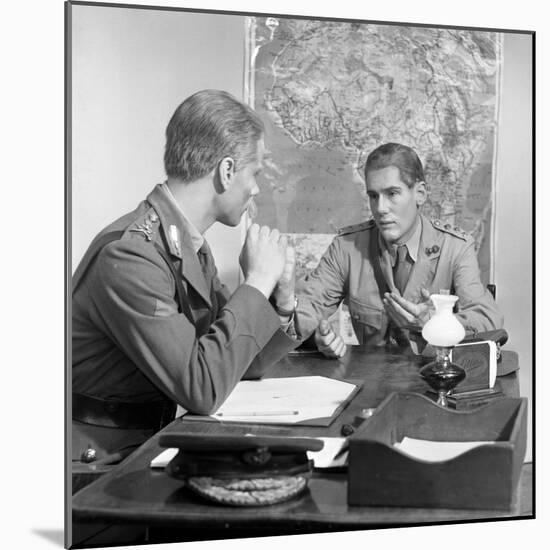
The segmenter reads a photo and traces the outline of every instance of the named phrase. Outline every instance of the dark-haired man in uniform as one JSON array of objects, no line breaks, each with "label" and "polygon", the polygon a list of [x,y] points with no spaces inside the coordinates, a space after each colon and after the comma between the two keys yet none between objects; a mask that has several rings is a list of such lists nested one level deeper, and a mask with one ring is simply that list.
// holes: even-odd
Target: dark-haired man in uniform
[{"label": "dark-haired man in uniform", "polygon": [[113,222],[96,237],[76,270],[73,280],[72,353],[72,459],[108,463],[120,460],[172,419],[177,405],[200,415],[216,411],[242,377],[259,377],[267,367],[299,343],[288,333],[294,301],[289,302],[286,289],[294,280],[294,252],[277,230],[251,225],[239,259],[245,280],[231,296],[218,278],[214,261],[203,235],[216,222],[235,227],[259,190],[255,179],[262,169],[264,150],[262,121],[251,109],[224,91],[206,90],[190,96],[175,111],[166,129],[165,168],[168,180],[156,186],[138,208]]},{"label": "dark-haired man in uniform", "polygon": [[437,220],[429,220],[419,212],[427,197],[422,165],[416,153],[409,147],[394,143],[386,143],[369,154],[365,168],[366,189],[373,217],[369,221],[341,229],[314,270],[298,287],[297,321],[303,338],[314,333],[318,348],[328,357],[341,357],[347,348],[326,321],[343,300],[348,304],[355,333],[360,344],[380,345],[391,342],[420,351],[425,344],[421,336],[421,330],[432,312],[428,295],[445,291],[458,296],[458,318],[469,334],[502,328],[503,319],[493,298],[481,282],[473,239],[459,228]]}]

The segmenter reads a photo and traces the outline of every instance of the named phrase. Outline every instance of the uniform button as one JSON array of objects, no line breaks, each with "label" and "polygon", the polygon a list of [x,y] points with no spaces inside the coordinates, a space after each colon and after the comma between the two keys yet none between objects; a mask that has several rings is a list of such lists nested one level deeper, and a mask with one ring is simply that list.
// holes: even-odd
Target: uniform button
[{"label": "uniform button", "polygon": [[95,449],[89,446],[82,454],[81,457],[82,462],[86,463],[90,463],[96,460],[97,456],[97,453]]},{"label": "uniform button", "polygon": [[369,418],[376,412],[376,408],[363,408],[365,409],[361,409],[360,416],[361,418],[365,419]]},{"label": "uniform button", "polygon": [[345,437],[347,437],[353,434],[355,430],[354,429],[352,425],[348,424],[344,424],[341,428],[341,435]]},{"label": "uniform button", "polygon": [[444,227],[445,229],[449,230],[451,228],[450,224],[445,224]]},{"label": "uniform button", "polygon": [[108,402],[107,404],[106,402],[105,408],[107,412],[112,413],[116,412],[118,408],[118,404],[116,403]]}]

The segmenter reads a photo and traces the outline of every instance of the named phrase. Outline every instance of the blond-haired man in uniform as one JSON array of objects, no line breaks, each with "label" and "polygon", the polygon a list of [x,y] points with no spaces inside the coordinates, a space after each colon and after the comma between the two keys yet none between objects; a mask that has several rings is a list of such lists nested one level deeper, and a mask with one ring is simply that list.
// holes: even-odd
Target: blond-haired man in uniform
[{"label": "blond-haired man in uniform", "polygon": [[194,413],[207,414],[217,410],[242,377],[258,377],[270,365],[299,343],[288,330],[291,315],[278,315],[276,308],[289,309],[291,305],[281,297],[283,288],[293,279],[294,253],[277,230],[251,225],[239,259],[245,280],[232,295],[220,281],[204,232],[216,222],[235,227],[259,190],[256,179],[262,169],[264,154],[264,127],[257,114],[225,91],[205,90],[188,97],[175,111],[167,127],[164,161],[167,180],[157,185],[135,210],[114,221],[96,237],[73,276],[72,359],[72,461],[114,463],[121,459],[174,418],[176,404]]},{"label": "blond-haired man in uniform", "polygon": [[400,144],[386,143],[369,154],[365,167],[366,188],[373,219],[340,230],[314,270],[297,288],[298,301],[297,318],[302,336],[306,338],[314,332],[317,346],[328,357],[341,357],[347,347],[326,322],[343,300],[348,304],[355,333],[360,344],[381,345],[391,342],[420,351],[425,344],[421,336],[421,329],[429,318],[431,310],[429,295],[446,290],[458,296],[458,318],[469,334],[501,328],[503,319],[493,298],[481,282],[473,239],[459,228],[437,220],[429,220],[419,212],[426,199],[427,193],[422,164],[413,149]]}]

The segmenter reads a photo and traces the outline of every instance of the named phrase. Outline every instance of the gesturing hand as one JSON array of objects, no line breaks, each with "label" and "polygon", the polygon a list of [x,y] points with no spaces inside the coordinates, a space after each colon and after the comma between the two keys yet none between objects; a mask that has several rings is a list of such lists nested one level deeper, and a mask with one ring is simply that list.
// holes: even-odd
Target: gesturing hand
[{"label": "gesturing hand", "polygon": [[343,356],[346,351],[346,345],[339,335],[335,334],[327,320],[323,319],[320,322],[318,327],[315,332],[314,340],[318,348],[326,357],[333,358],[338,358]]},{"label": "gesturing hand", "polygon": [[276,284],[280,279],[286,264],[286,251],[287,247],[286,238],[276,229],[271,230],[266,226],[261,227],[257,224],[252,224],[248,230],[245,242],[239,258],[240,263],[245,279],[245,283],[256,288],[268,298],[271,294]]},{"label": "gesturing hand", "polygon": [[403,298],[397,293],[385,293],[383,301],[386,311],[389,316],[398,327],[415,331],[421,330],[430,317],[430,312],[434,310],[430,300],[430,293],[425,289],[421,289],[421,301],[416,304]]}]

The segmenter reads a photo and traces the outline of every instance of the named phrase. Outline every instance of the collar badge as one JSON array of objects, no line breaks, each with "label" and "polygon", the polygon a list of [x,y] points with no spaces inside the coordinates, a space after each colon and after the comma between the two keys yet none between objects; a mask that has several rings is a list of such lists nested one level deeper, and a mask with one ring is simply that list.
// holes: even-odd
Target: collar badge
[{"label": "collar badge", "polygon": [[178,228],[174,225],[170,225],[169,228],[169,235],[173,245],[175,247],[177,254],[181,256],[180,241],[179,236],[179,232]]},{"label": "collar badge", "polygon": [[438,245],[435,245],[431,247],[426,247],[425,252],[428,256],[435,253],[439,252],[440,249]]}]

